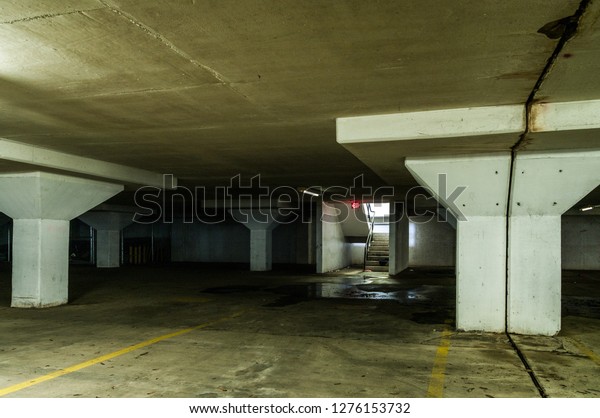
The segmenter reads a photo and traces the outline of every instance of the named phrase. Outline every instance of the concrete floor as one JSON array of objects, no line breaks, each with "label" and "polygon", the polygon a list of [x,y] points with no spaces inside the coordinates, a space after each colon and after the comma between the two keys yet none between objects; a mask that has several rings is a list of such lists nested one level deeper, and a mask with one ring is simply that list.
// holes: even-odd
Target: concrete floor
[{"label": "concrete floor", "polygon": [[[0,273],[0,393],[8,397],[426,397],[540,397],[540,393],[505,334],[451,332],[454,313],[454,278],[451,271],[423,269],[405,272],[394,279],[350,269],[324,276],[283,271],[253,274],[237,267],[218,268],[195,265],[163,267],[132,267],[102,271],[89,267],[71,267],[70,305],[42,310],[9,309],[10,273],[6,266]],[[598,397],[600,388],[600,272],[564,272],[563,332],[557,337],[512,337],[548,397]]]}]

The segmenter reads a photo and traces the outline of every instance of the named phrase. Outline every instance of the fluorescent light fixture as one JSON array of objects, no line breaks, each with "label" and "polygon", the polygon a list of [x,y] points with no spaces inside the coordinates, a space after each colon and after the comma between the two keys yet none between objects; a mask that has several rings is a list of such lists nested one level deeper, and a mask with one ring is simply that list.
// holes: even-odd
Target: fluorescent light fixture
[{"label": "fluorescent light fixture", "polygon": [[311,191],[306,188],[299,188],[298,190],[303,193],[309,195],[317,197],[320,196],[318,193],[314,192]]},{"label": "fluorescent light fixture", "polygon": [[596,208],[600,208],[600,205],[588,205],[590,206],[586,206],[579,209],[579,211],[583,212],[591,210]]},{"label": "fluorescent light fixture", "polygon": [[305,189],[305,190],[301,191],[305,194],[306,194],[317,197],[319,196],[319,194],[314,192],[309,191]]}]

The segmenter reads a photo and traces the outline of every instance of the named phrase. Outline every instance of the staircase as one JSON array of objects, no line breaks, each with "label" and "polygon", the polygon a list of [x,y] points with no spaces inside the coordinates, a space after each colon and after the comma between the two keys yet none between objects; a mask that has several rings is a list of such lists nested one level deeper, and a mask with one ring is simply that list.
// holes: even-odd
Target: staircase
[{"label": "staircase", "polygon": [[388,272],[389,268],[389,233],[373,233],[371,242],[368,248],[365,265],[365,269],[376,272]]}]

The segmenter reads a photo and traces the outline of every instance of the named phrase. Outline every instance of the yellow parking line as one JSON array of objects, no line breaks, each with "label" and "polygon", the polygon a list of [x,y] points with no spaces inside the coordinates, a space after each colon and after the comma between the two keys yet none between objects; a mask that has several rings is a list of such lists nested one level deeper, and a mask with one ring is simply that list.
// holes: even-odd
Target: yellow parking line
[{"label": "yellow parking line", "polygon": [[446,321],[446,325],[442,333],[441,340],[437,348],[428,388],[426,397],[431,398],[441,398],[443,394],[447,359],[450,347],[450,339],[452,332],[448,324],[451,321]]},{"label": "yellow parking line", "polygon": [[19,391],[44,382],[75,372],[102,362],[104,362],[131,352],[157,343],[159,342],[186,334],[196,330],[202,329],[218,323],[233,319],[242,315],[245,311],[241,311],[225,317],[212,321],[200,324],[196,326],[181,330],[154,338],[96,358],[68,367],[56,371],[24,382],[10,386],[0,390],[0,397]]},{"label": "yellow parking line", "polygon": [[591,360],[599,366],[600,366],[600,355],[597,354],[583,343],[580,341],[572,337],[569,337],[569,339],[577,348],[580,351],[585,355]]}]

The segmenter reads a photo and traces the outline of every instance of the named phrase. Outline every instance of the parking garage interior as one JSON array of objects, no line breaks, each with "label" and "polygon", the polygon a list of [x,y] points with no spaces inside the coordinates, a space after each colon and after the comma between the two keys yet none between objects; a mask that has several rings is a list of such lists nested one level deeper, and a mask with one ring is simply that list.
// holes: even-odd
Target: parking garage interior
[{"label": "parking garage interior", "polygon": [[597,1],[464,1],[445,4],[434,1],[328,2],[254,1],[242,2],[103,0],[67,1],[14,1],[0,5],[0,238],[0,397],[13,398],[597,398],[600,392],[600,99]]}]

